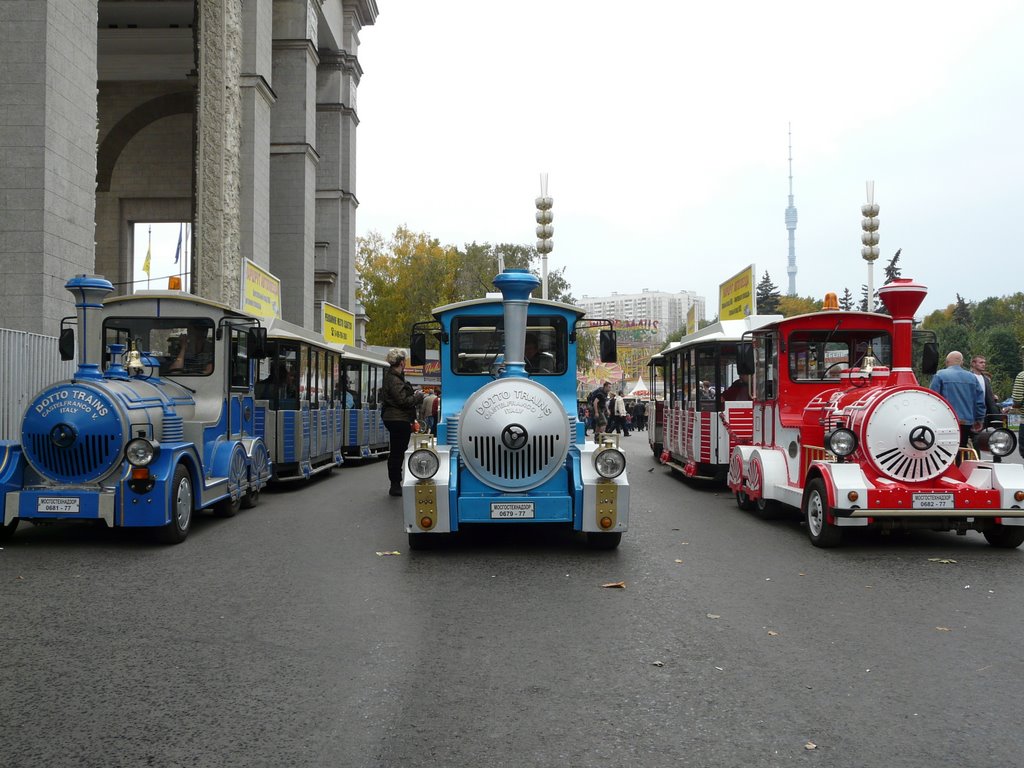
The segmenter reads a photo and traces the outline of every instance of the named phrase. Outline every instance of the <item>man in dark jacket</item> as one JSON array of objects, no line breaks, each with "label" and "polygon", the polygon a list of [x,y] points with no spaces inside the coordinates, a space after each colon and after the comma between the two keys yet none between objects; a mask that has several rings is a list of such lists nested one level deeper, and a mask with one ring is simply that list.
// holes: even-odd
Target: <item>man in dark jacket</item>
[{"label": "man in dark jacket", "polygon": [[385,370],[381,391],[382,419],[390,434],[390,451],[388,459],[388,474],[390,482],[389,496],[402,496],[402,471],[405,452],[411,439],[412,423],[416,417],[416,408],[424,398],[422,391],[416,390],[405,380],[404,371],[406,356],[404,350],[394,347],[387,354],[386,359],[390,367]]}]

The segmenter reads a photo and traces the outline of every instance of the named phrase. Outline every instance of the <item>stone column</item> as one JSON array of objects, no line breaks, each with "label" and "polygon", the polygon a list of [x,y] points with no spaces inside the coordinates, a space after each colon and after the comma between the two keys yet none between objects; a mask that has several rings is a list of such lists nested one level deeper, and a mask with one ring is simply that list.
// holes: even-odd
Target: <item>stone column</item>
[{"label": "stone column", "polygon": [[239,197],[240,181],[241,112],[240,75],[242,56],[242,0],[198,0],[196,24],[198,71],[195,214],[195,244],[192,267],[195,294],[239,307],[241,274]]},{"label": "stone column", "polygon": [[270,269],[270,238],[269,215],[270,183],[270,133],[271,109],[276,99],[272,86],[272,5],[267,2],[246,2],[243,7],[243,55],[241,69],[241,94],[242,128],[241,157],[240,241],[241,257],[250,259],[265,269]]},{"label": "stone column", "polygon": [[94,272],[97,111],[97,0],[38,0],[34,2],[0,3],[0,228],[0,264],[4,265],[0,288],[0,327],[56,335],[61,317],[73,314],[72,296],[62,287],[73,275]]},{"label": "stone column", "polygon": [[313,307],[314,303],[315,190],[318,155],[315,149],[315,101],[317,53],[318,0],[273,0],[273,83],[278,99],[271,112],[270,209],[270,270],[282,280],[282,314],[284,319],[311,329],[315,327]]},{"label": "stone column", "polygon": [[327,301],[353,311],[355,304],[355,213],[358,202],[355,195],[356,169],[356,130],[358,119],[355,108],[355,93],[361,71],[355,56],[349,52],[320,50],[317,97],[317,147],[321,157],[317,175],[316,206],[316,239],[326,244],[323,254],[323,263],[317,263],[317,271],[334,274],[333,284],[325,287]]}]

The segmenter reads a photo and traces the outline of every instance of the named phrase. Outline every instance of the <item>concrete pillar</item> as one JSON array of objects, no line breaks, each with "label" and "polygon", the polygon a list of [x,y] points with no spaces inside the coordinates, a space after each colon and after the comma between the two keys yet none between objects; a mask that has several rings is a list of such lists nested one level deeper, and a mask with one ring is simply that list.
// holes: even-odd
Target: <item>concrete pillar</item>
[{"label": "concrete pillar", "polygon": [[240,158],[241,176],[240,223],[240,241],[241,257],[250,259],[265,269],[270,269],[270,236],[269,213],[270,185],[270,135],[271,109],[276,99],[272,86],[272,38],[273,28],[272,5],[266,2],[248,2],[243,5],[243,55],[241,67],[241,92],[242,136]]},{"label": "concrete pillar", "polygon": [[316,170],[319,158],[315,148],[315,124],[318,6],[317,0],[273,0],[273,82],[278,98],[271,112],[270,209],[270,270],[282,280],[282,313],[285,320],[314,329],[315,223],[315,200]]},{"label": "concrete pillar", "polygon": [[193,270],[196,294],[236,307],[240,306],[241,256],[240,245],[240,151],[242,136],[240,78],[242,55],[242,0],[197,0],[198,78],[196,166],[196,218]]},{"label": "concrete pillar", "polygon": [[72,298],[63,286],[72,275],[94,272],[97,93],[97,0],[27,0],[0,3],[0,262],[4,278],[0,282],[0,327],[56,335],[60,318],[74,313]]}]

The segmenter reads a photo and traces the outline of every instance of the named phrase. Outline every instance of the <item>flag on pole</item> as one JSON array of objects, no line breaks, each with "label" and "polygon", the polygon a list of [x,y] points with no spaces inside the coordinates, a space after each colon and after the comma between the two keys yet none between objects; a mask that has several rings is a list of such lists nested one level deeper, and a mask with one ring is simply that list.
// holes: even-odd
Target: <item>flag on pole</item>
[{"label": "flag on pole", "polygon": [[142,269],[146,274],[148,279],[150,277],[151,263],[151,242],[148,248],[147,247],[147,252]]},{"label": "flag on pole", "polygon": [[178,265],[182,251],[183,229],[184,225],[180,223],[179,230],[179,236],[176,250],[174,259],[174,263]]}]

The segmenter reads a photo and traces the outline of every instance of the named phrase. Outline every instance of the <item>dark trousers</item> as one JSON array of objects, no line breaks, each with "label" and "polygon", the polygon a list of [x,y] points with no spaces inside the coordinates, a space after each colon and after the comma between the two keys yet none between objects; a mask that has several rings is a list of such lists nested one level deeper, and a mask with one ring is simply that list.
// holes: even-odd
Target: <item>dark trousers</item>
[{"label": "dark trousers", "polygon": [[408,447],[411,439],[412,427],[411,423],[406,421],[385,421],[384,425],[388,429],[390,437],[390,451],[388,459],[388,476],[391,484],[402,484],[402,471],[404,459],[404,454]]},{"label": "dark trousers", "polygon": [[[959,448],[966,448],[968,444],[968,440],[971,438],[973,425],[971,424],[959,424],[960,430],[960,441]],[[961,454],[958,452],[956,457],[955,464],[960,467],[962,458]]]}]

